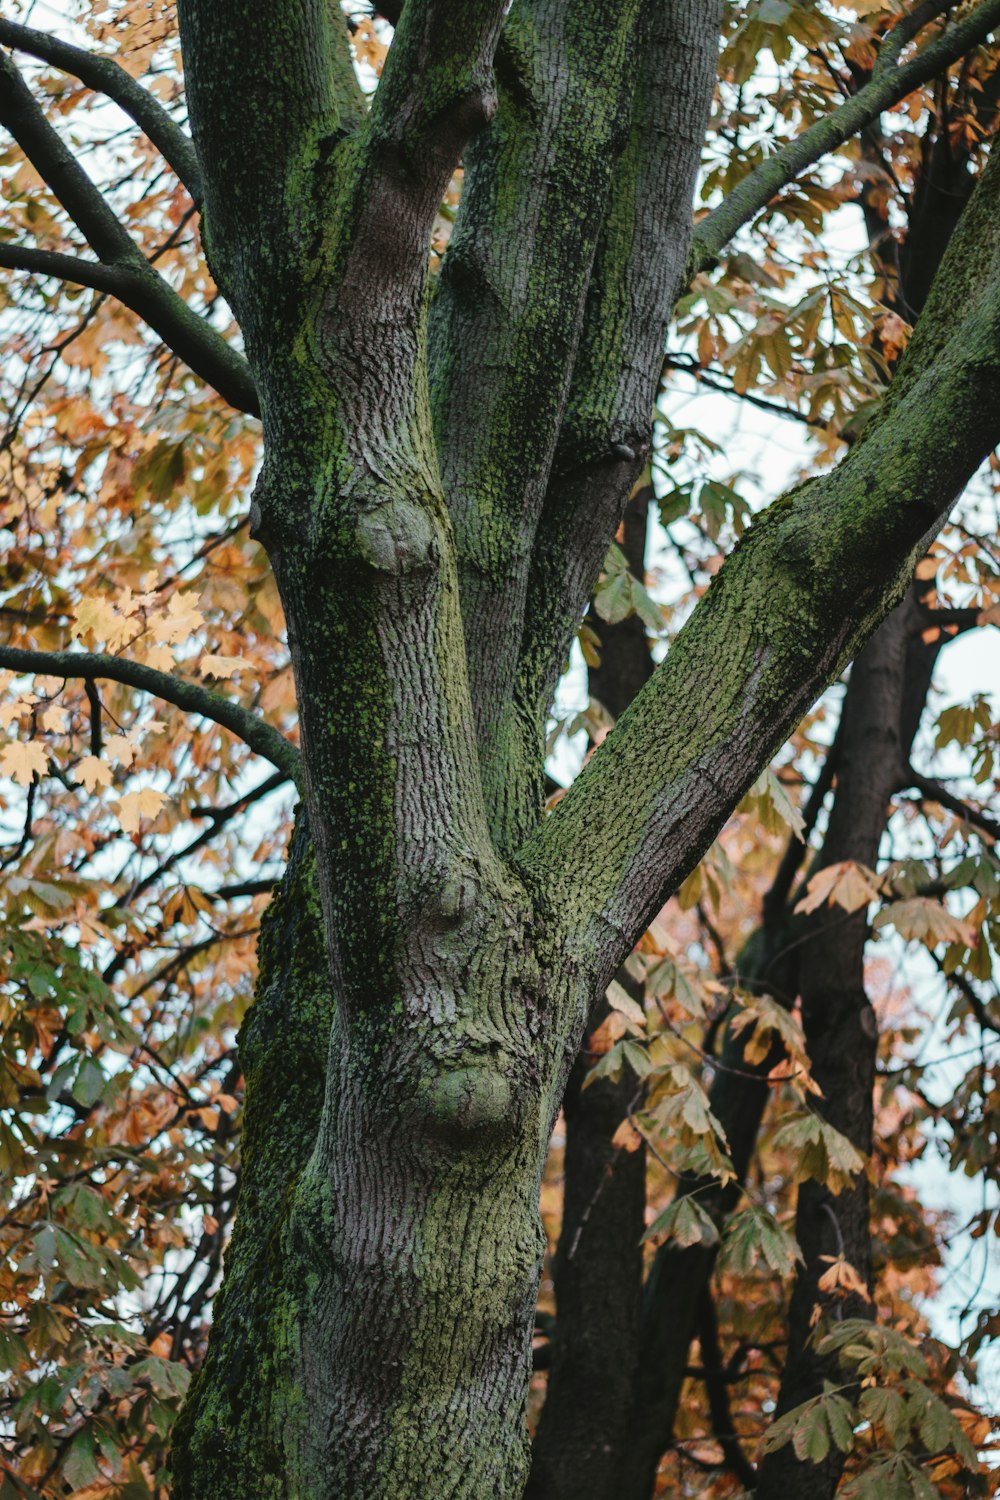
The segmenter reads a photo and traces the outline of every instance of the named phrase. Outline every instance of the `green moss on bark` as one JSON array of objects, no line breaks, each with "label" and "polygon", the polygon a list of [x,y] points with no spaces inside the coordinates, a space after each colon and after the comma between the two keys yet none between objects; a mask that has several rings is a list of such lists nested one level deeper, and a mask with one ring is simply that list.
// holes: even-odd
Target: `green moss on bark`
[{"label": "green moss on bark", "polygon": [[234,1235],[227,1254],[225,1285],[216,1298],[209,1347],[177,1425],[171,1461],[174,1500],[290,1500],[286,1446],[294,1426],[305,1418],[289,1359],[297,1341],[301,1299],[306,1279],[287,1232],[296,1185],[314,1146],[323,1103],[328,1047],[334,1008],[315,882],[314,860],[305,815],[300,810],[285,876],[263,919],[259,943],[260,970],[256,998],[238,1037],[246,1090],[239,1199]]}]

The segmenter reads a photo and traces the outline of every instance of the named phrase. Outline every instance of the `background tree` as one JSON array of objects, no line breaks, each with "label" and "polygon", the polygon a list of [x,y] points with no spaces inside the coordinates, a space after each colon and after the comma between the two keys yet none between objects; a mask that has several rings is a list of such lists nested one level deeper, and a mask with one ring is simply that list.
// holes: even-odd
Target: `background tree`
[{"label": "background tree", "polygon": [[[60,85],[29,90],[6,59],[0,116],[12,135],[12,236],[0,259],[34,278],[14,294],[8,457],[15,528],[4,607],[19,636],[1,660],[33,679],[10,706],[27,733],[3,753],[27,793],[5,885],[12,921],[34,919],[8,946],[10,1090],[12,1397],[23,1452],[9,1479],[54,1494],[155,1489],[185,1363],[196,1361],[231,1204],[240,1073],[248,1083],[238,1222],[208,1354],[175,1443],[174,1494],[519,1493],[526,1463],[520,1430],[538,1270],[536,1187],[567,1071],[605,985],[813,698],[876,625],[995,438],[994,218],[989,175],[956,233],[921,322],[877,415],[856,435],[907,330],[892,293],[857,344],[866,306],[831,279],[790,307],[793,277],[767,249],[763,282],[735,255],[681,305],[709,379],[767,383],[851,454],[758,520],[708,590],[632,709],[548,818],[541,819],[546,718],[557,676],[596,580],[597,615],[657,611],[607,544],[644,460],[667,319],[684,279],[692,190],[716,66],[716,29],[699,7],[515,6],[423,6],[409,0],[371,107],[356,88],[338,13],[271,6],[265,22],[189,4],[181,12],[196,149],[157,101],[178,98],[170,17],[121,10],[118,40],[131,72],[4,21],[0,39],[55,69]],[[863,129],[867,183],[906,180],[903,148],[871,167],[870,135],[881,111],[909,96],[968,148],[991,121],[969,101],[992,69],[976,48],[997,17],[989,3],[938,24],[938,6],[851,18],[773,3],[729,16],[722,74],[737,90],[706,143],[728,148],[686,270],[702,272],[758,213],[799,173]],[[601,1070],[619,1077],[614,1155],[632,1159],[622,1200],[623,1332],[636,1331],[642,1140],[682,1177],[656,1232],[710,1253],[729,1204],[704,1210],[702,1192],[747,1167],[753,1137],[721,1139],[689,1057],[695,993],[655,927],[631,962],[654,1010],[614,989]],[[810,1092],[801,1034],[772,1000],[770,965],[749,955],[717,1084],[745,1082],[783,1040],[792,1106],[770,1148],[782,1178],[819,1177],[818,1221],[864,1199],[859,1156],[826,1117],[866,1145],[865,1090]],[[868,1408],[877,1482],[928,1483],[904,1442],[966,1476],[977,1467],[947,1361],[920,1371],[905,1344],[840,1315],[885,1402]],[[938,900],[946,885],[992,896],[990,859],[972,843],[974,869],[855,873],[810,893],[861,911],[884,893],[900,929],[948,940],[968,1016],[987,1020],[981,941]],[[754,1480],[726,1413],[717,1303],[760,1258],[789,1274],[795,1245],[754,1199],[727,1229],[728,1266],[695,1298],[711,1435],[721,1438],[721,1484]],[[231,1030],[248,998],[255,900],[271,887],[282,830],[247,813],[291,779],[304,784],[319,861],[314,878],[304,818],[262,937],[258,998],[235,1058]],[[775,1429],[829,1494],[832,1449],[852,1446],[851,1371],[839,1390]],[[80,101],[66,74],[124,107],[159,153],[108,137],[100,105],[77,150],[109,184],[102,199],[50,123]],[[661,1411],[651,1449],[632,1385],[660,1378],[644,1352],[605,1407],[647,1494],[674,1417]],[[866,1296],[865,1213],[822,1272],[805,1228],[801,1300]],[[264,458],[250,518],[273,563],[289,625],[304,743],[301,770],[273,575],[240,526],[258,443],[223,403],[264,415]],[[559,1348],[594,1329],[595,1294],[581,1285],[576,1317],[560,1302],[539,1461],[560,1427]],[[203,203],[213,270],[241,322],[250,364],[236,352],[188,226]],[[709,911],[723,845],[681,891],[723,963],[727,940]],[[734,493],[702,485],[694,507],[712,544],[744,521]],[[837,194],[802,179],[776,206],[818,230]],[[881,824],[843,814],[850,836],[824,859],[838,873],[880,839]],[[363,80],[379,70],[389,34],[356,16],[351,47]],[[608,1205],[575,1188],[564,1269]],[[799,137],[766,163],[753,136],[772,108]],[[144,691],[220,727],[192,742],[186,720],[150,721]],[[737,818],[795,816],[773,774]],[[747,89],[760,60],[796,79],[751,104]],[[974,552],[965,611],[988,609],[991,571]],[[205,856],[228,872],[213,890],[171,882]],[[794,1319],[784,1405],[794,1408],[806,1346]],[[740,1358],[754,1362],[781,1310],[758,1296],[761,1325]],[[980,706],[958,728],[990,775]],[[891,1258],[881,1274],[887,1329],[903,1317]],[[274,766],[248,787],[233,734]],[[83,840],[69,766],[100,809]],[[677,1280],[661,1251],[646,1296]],[[853,795],[845,728],[839,806]],[[48,740],[58,772],[40,807]],[[190,679],[232,675],[227,697]],[[120,788],[117,823],[101,787]],[[814,755],[807,725],[792,749]]]}]

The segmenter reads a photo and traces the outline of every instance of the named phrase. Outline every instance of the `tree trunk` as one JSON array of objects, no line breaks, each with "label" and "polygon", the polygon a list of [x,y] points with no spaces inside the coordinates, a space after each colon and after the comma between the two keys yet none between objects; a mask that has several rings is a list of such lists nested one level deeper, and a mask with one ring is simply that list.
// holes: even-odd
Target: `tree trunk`
[{"label": "tree trunk", "polygon": [[324,1040],[330,1033],[334,1008],[315,882],[314,859],[304,810],[299,812],[282,883],[264,914],[259,939],[259,974],[256,997],[238,1036],[239,1054],[245,1083],[238,1212],[232,1240],[226,1253],[224,1285],[214,1300],[213,1324],[206,1353],[174,1431],[171,1460],[173,1500],[229,1499],[282,1500],[286,1497],[284,1432],[301,1404],[289,1370],[289,1342],[295,1338],[306,1281],[300,1256],[289,1240],[289,1213],[299,1179],[311,1156],[322,1111],[327,1063]]},{"label": "tree trunk", "polygon": [[[232,0],[180,0],[179,15],[192,127],[205,179],[205,234],[214,274],[242,327],[262,414],[265,453],[250,520],[272,563],[288,627],[334,1020],[306,1028],[310,1048],[327,1058],[322,1112],[307,1161],[280,1177],[281,1207],[265,1184],[262,1211],[288,1295],[277,1295],[251,1231],[239,1230],[273,1350],[264,1446],[281,1500],[436,1500],[521,1494],[527,1469],[524,1411],[542,1242],[537,1196],[551,1128],[593,1001],[813,699],[897,599],[913,555],[993,442],[1000,371],[990,321],[1000,300],[1000,246],[987,193],[975,210],[956,276],[989,246],[991,276],[911,342],[901,393],[842,468],[789,497],[757,522],[722,570],[663,664],[549,818],[539,817],[544,720],[557,670],[642,460],[665,330],[689,244],[692,188],[712,90],[719,6],[584,0],[408,0],[369,110],[357,92],[339,11],[320,0],[247,7]],[[178,1470],[192,1472],[249,1396],[222,1368],[239,1332],[227,1325],[182,1432]],[[429,339],[427,242],[454,168],[477,131],[481,145],[469,151],[452,274],[438,284]],[[944,445],[926,422],[930,398],[961,413]],[[459,317],[477,268],[485,270],[467,340]],[[210,1492],[247,1495],[240,1460]],[[477,418],[472,430],[450,418],[449,394]]]},{"label": "tree trunk", "polygon": [[[848,860],[875,866],[892,795],[904,784],[909,754],[939,646],[919,639],[922,620],[915,589],[885,623],[853,667],[845,709],[837,792],[824,845],[822,866]],[[867,1158],[871,1154],[878,1027],[864,982],[864,956],[869,933],[866,907],[851,913],[823,907],[807,920],[808,941],[802,944],[800,979],[804,1029],[814,1077],[824,1093],[816,1109]],[[862,1174],[852,1186],[835,1195],[818,1182],[806,1181],[799,1188],[795,1230],[804,1258],[795,1280],[789,1316],[789,1345],[778,1401],[778,1415],[823,1392],[825,1380],[841,1383],[844,1376],[835,1361],[820,1359],[811,1336],[817,1308],[825,1319],[873,1316],[873,1303],[857,1292],[843,1298],[820,1291],[818,1282],[832,1257],[845,1256],[871,1294],[873,1283],[867,1175]],[[845,1455],[835,1447],[821,1464],[798,1460],[789,1444],[765,1456],[758,1483],[757,1500],[776,1500],[792,1492],[806,1500],[832,1500],[842,1474]]]},{"label": "tree trunk", "polygon": [[[638,1354],[644,1220],[646,1153],[615,1148],[611,1141],[633,1102],[637,1086],[628,1069],[619,1081],[600,1080],[583,1091],[582,1081],[595,1060],[585,1046],[573,1069],[564,1102],[566,1133],[562,1227],[554,1268],[556,1315],[545,1401],[532,1448],[532,1469],[526,1496],[544,1500],[600,1500],[614,1492],[630,1437],[633,1385]],[[591,613],[588,621],[600,638],[601,664],[589,671],[590,693],[617,719],[653,671],[646,629],[637,615],[607,626]],[[643,578],[651,486],[642,483],[623,516],[623,549],[632,575]],[[641,989],[622,968],[617,979],[641,1003]],[[590,1030],[602,1023],[608,1010],[602,996],[591,1018]]]}]

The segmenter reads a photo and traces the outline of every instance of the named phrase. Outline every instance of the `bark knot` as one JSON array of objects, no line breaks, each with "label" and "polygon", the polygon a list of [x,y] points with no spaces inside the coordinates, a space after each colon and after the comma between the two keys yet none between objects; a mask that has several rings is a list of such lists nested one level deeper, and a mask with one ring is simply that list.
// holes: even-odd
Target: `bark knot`
[{"label": "bark knot", "polygon": [[431,1080],[423,1099],[429,1133],[451,1144],[460,1145],[492,1144],[509,1133],[514,1123],[513,1094],[508,1079],[494,1066],[485,1063],[447,1069]]},{"label": "bark knot", "polygon": [[358,543],[362,558],[379,571],[398,575],[415,571],[429,562],[434,540],[434,527],[431,518],[421,506],[409,500],[389,500],[362,516],[357,525]]}]

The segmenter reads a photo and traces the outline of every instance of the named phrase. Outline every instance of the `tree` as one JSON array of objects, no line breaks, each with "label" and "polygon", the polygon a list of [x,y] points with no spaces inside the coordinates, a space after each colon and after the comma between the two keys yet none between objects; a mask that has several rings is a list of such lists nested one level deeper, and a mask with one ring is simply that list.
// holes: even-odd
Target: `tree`
[{"label": "tree", "polygon": [[[785,184],[987,37],[1000,12],[989,0],[922,39],[941,7],[919,7],[873,32],[874,67],[848,100],[743,177],[691,234],[691,198],[714,87],[720,16],[710,7],[557,3],[407,0],[370,103],[355,83],[345,19],[326,3],[246,8],[184,0],[179,15],[192,138],[119,66],[4,21],[0,38],[105,93],[137,121],[199,207],[212,276],[240,322],[247,357],[213,323],[203,267],[186,297],[161,275],[67,149],[6,53],[0,83],[0,121],[99,259],[5,243],[0,263],[119,299],[225,400],[263,419],[263,459],[249,518],[277,580],[294,666],[302,753],[265,717],[164,671],[162,661],[120,659],[114,618],[75,616],[110,652],[3,648],[6,668],[145,690],[223,725],[302,787],[304,802],[284,879],[262,930],[259,994],[240,1041],[247,1092],[239,1213],[208,1351],[174,1441],[174,1495],[520,1494],[528,1476],[523,1417],[541,1252],[536,1201],[552,1125],[589,1020],[620,966],[812,703],[904,596],[915,566],[997,437],[997,167],[984,168],[881,405],[836,467],[791,491],[755,519],[644,686],[565,796],[543,817],[546,720],[559,673],[645,460],[667,324],[685,286]],[[428,270],[437,213],[462,162],[458,215],[440,270]],[[118,611],[172,636],[152,596]],[[122,821],[159,812],[156,792]]]}]

